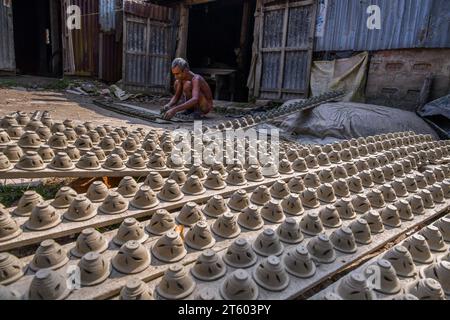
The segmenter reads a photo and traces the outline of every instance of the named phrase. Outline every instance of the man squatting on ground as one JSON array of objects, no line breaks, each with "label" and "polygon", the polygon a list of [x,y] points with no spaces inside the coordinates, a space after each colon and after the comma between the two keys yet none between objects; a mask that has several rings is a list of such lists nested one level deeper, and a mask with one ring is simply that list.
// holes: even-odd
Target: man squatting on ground
[{"label": "man squatting on ground", "polygon": [[[213,99],[211,90],[208,84],[203,77],[192,72],[187,61],[181,58],[176,58],[172,63],[171,71],[175,78],[175,94],[167,105],[163,106],[161,110],[164,119],[170,119],[177,113],[185,111],[185,114],[193,114],[195,118],[205,115],[211,111],[213,107]],[[182,95],[184,96],[184,100],[181,104],[177,105]]]}]

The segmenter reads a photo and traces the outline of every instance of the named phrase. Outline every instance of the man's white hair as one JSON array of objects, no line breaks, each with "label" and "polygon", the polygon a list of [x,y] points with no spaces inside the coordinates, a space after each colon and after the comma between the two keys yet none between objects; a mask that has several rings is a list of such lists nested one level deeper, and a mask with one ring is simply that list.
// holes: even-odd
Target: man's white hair
[{"label": "man's white hair", "polygon": [[172,68],[179,67],[181,71],[184,71],[186,69],[190,69],[189,64],[185,59],[178,57],[179,58],[174,59],[172,63]]}]

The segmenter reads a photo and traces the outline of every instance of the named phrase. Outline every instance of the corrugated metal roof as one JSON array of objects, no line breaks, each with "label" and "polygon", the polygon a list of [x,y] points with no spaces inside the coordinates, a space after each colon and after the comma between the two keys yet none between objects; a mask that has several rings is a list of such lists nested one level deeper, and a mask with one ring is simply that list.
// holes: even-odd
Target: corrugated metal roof
[{"label": "corrugated metal roof", "polygon": [[[364,0],[357,1],[353,0],[320,0],[321,3],[327,3],[325,23],[322,37],[315,37],[315,51],[376,50],[408,48],[435,48],[450,47],[450,1],[446,0]],[[366,11],[369,5],[378,5],[381,10],[381,30],[368,30],[367,25],[367,20],[369,16]]]},{"label": "corrugated metal roof", "polygon": [[0,58],[0,70],[13,71],[15,70],[14,40],[12,21],[12,16],[11,8],[4,5],[3,2],[0,2]]}]

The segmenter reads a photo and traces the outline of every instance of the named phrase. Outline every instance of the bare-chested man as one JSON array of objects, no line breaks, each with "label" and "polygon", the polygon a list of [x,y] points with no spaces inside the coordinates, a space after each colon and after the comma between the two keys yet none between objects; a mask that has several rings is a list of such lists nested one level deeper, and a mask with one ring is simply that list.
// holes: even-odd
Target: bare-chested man
[{"label": "bare-chested man", "polygon": [[[174,85],[175,89],[175,94],[167,105],[164,106],[161,111],[164,113],[163,118],[168,119],[172,118],[176,113],[184,111],[188,113],[194,113],[195,116],[205,115],[211,111],[213,107],[213,99],[211,90],[204,78],[190,71],[189,65],[187,61],[181,58],[176,58],[172,64],[172,72],[176,80]],[[184,100],[180,105],[178,103],[183,94]]]}]

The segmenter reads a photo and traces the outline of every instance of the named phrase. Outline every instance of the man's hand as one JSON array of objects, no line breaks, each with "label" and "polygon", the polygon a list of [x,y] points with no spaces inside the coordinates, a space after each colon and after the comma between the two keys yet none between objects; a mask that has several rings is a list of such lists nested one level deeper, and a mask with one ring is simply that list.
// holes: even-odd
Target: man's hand
[{"label": "man's hand", "polygon": [[163,114],[167,112],[170,108],[170,106],[171,105],[167,104],[165,105],[160,109],[160,113]]},{"label": "man's hand", "polygon": [[172,109],[171,109],[164,113],[163,118],[163,119],[168,120],[175,116],[176,112],[174,108]]}]

